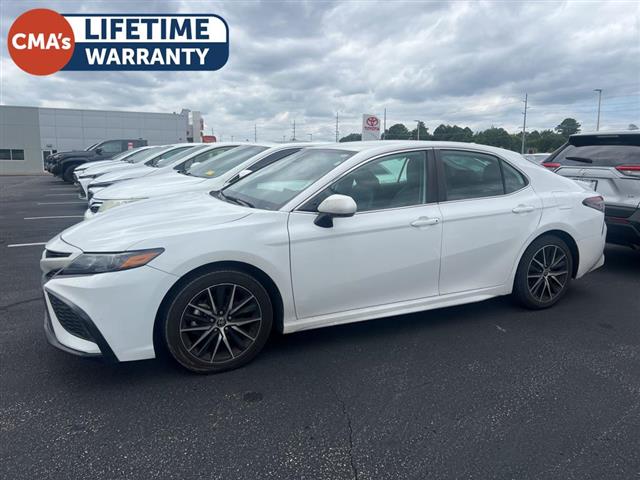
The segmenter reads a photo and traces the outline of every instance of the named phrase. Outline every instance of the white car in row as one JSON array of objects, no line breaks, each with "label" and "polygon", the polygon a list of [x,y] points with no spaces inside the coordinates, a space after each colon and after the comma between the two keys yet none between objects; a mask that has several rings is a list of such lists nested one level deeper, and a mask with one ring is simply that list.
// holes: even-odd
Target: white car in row
[{"label": "white car in row", "polygon": [[134,157],[141,152],[153,147],[150,146],[143,146],[124,151],[106,160],[86,162],[78,166],[74,170],[74,179],[76,182],[79,175],[80,175],[89,168],[102,167],[109,165],[117,165],[121,162],[129,162],[129,157]]},{"label": "white car in row", "polygon": [[[126,180],[148,176],[159,175],[169,172],[173,168],[180,168],[184,161],[193,154],[202,149],[208,148],[209,144],[195,143],[187,143],[185,144],[177,144],[166,147],[147,160],[127,167],[114,169],[100,175],[92,180],[87,187],[87,197],[89,201],[95,193],[118,182]],[[234,147],[238,144],[217,144],[217,148],[224,149],[229,149]]]},{"label": "white car in row", "polygon": [[99,176],[109,173],[131,168],[153,160],[158,157],[165,157],[176,154],[188,147],[182,146],[165,145],[161,146],[145,147],[145,149],[136,152],[123,161],[101,165],[97,164],[89,167],[82,171],[74,174],[74,179],[80,189],[80,196],[87,199],[89,185],[96,180]]},{"label": "white car in row", "polygon": [[50,342],[69,353],[125,361],[153,358],[158,350],[166,348],[177,362],[194,372],[219,372],[247,364],[262,348],[273,330],[286,333],[473,302],[511,293],[527,308],[540,309],[552,306],[565,294],[571,282],[604,264],[605,229],[602,197],[507,150],[467,143],[407,142],[346,143],[306,148],[247,176],[211,195],[204,190],[126,204],[73,226],[48,242],[41,260],[46,311],[45,329]]},{"label": "white car in row", "polygon": [[90,218],[114,207],[141,200],[191,191],[207,191],[220,190],[227,183],[238,179],[299,151],[303,148],[312,145],[308,143],[285,143],[270,147],[266,144],[253,144],[240,146],[220,153],[215,147],[197,152],[190,157],[191,165],[188,169],[172,170],[166,174],[129,180],[117,183],[102,190],[92,197],[89,207],[85,213],[85,218]]}]

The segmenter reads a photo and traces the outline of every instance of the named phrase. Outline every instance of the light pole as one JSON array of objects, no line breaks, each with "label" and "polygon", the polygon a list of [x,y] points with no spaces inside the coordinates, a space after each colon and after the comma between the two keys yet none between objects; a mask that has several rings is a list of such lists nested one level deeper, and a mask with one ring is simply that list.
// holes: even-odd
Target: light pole
[{"label": "light pole", "polygon": [[597,120],[596,131],[599,131],[600,117],[601,105],[602,89],[594,89],[595,92],[598,92],[598,101]]},{"label": "light pole", "polygon": [[310,138],[310,142],[314,141],[313,140],[313,135],[314,134],[310,133],[308,134]]},{"label": "light pole", "polygon": [[420,134],[419,130],[420,122],[419,120],[415,120],[413,121],[417,122],[417,126],[416,130],[417,132],[417,136],[416,140],[419,141],[420,139]]}]

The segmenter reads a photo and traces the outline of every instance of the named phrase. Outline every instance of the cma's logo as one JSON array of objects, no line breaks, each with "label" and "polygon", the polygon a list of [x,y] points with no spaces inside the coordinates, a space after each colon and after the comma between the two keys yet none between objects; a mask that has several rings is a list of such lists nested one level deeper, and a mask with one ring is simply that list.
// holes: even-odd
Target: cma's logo
[{"label": "cma's logo", "polygon": [[229,52],[229,35],[227,23],[221,17],[211,14],[173,14],[161,15],[139,14],[60,14],[52,10],[42,8],[27,11],[18,17],[9,28],[8,47],[11,58],[17,66],[26,72],[35,75],[49,75],[61,70],[83,70],[87,71],[118,70],[142,71],[147,70],[218,70],[227,63]]}]

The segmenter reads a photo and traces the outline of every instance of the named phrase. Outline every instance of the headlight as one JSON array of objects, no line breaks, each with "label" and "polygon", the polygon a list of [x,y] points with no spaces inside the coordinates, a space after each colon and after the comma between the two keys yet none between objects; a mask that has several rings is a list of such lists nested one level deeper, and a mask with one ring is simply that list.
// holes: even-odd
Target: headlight
[{"label": "headlight", "polygon": [[83,179],[92,179],[97,177],[99,175],[95,174],[91,175],[92,174],[84,175],[82,173],[83,170],[81,170],[78,178]]},{"label": "headlight", "polygon": [[107,200],[105,200],[99,208],[98,212],[103,212],[117,206],[145,199],[143,198],[128,198],[130,199]]},{"label": "headlight", "polygon": [[91,188],[105,188],[113,184],[113,182],[93,182],[88,186]]},{"label": "headlight", "polygon": [[160,255],[164,250],[162,247],[156,249],[152,249],[132,251],[116,253],[90,253],[82,254],[74,259],[71,263],[60,272],[59,275],[86,275],[126,270],[139,267],[145,265],[153,259]]}]

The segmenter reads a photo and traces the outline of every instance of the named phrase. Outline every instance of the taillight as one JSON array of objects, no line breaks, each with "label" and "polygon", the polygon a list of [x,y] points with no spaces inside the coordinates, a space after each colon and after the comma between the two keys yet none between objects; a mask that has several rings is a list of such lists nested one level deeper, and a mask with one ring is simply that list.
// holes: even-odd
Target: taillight
[{"label": "taillight", "polygon": [[559,164],[561,163],[549,162],[547,163],[542,163],[542,167],[543,166],[549,169],[554,170],[562,165]]},{"label": "taillight", "polygon": [[605,211],[605,205],[604,200],[602,196],[592,196],[594,197],[589,197],[583,200],[583,205],[597,210],[603,212]]},{"label": "taillight", "polygon": [[627,176],[635,177],[640,178],[640,165],[620,165],[615,167],[618,171]]}]

